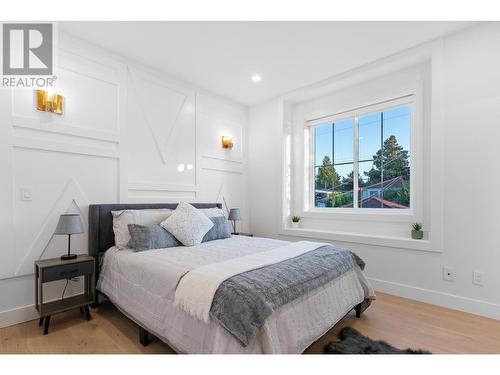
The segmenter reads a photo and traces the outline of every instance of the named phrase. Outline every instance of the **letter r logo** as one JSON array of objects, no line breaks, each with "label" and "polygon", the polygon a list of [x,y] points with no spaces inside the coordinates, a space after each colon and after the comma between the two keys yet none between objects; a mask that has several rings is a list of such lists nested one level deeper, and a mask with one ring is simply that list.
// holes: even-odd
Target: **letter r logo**
[{"label": "letter r logo", "polygon": [[52,75],[53,71],[53,25],[48,23],[40,24],[3,24],[3,75]]}]

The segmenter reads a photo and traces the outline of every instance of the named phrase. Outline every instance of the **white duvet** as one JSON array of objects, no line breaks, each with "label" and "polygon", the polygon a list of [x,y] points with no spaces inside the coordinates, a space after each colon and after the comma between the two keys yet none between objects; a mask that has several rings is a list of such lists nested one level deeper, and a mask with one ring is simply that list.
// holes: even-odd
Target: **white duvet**
[{"label": "white duvet", "polygon": [[[243,347],[217,323],[207,319],[201,320],[190,315],[174,305],[177,283],[182,275],[191,270],[202,269],[221,269],[210,265],[221,264],[238,264],[243,257],[253,258],[252,254],[268,252],[279,247],[288,248],[289,242],[263,238],[236,236],[229,239],[212,241],[193,247],[181,247],[151,250],[137,253],[127,249],[119,250],[113,247],[106,252],[97,287],[129,317],[139,323],[178,351],[189,353],[300,353],[328,330],[350,310],[367,296],[373,296],[373,292],[359,268],[355,268],[320,288],[282,307],[268,318],[255,339],[249,346]],[[182,296],[193,296],[194,289],[189,290],[189,281],[183,287]],[[202,289],[200,285],[197,290],[211,292],[210,288]],[[205,312],[208,303],[203,304]]]}]

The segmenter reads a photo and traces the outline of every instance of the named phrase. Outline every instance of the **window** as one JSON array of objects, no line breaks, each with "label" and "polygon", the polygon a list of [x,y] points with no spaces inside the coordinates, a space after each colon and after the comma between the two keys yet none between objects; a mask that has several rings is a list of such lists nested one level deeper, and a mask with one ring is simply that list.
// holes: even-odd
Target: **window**
[{"label": "window", "polygon": [[313,200],[315,208],[386,209],[397,209],[402,210],[411,208],[410,180],[411,176],[410,139],[412,124],[411,96],[337,115],[313,121],[311,128],[313,144],[313,162],[314,170],[312,183],[314,194]]}]

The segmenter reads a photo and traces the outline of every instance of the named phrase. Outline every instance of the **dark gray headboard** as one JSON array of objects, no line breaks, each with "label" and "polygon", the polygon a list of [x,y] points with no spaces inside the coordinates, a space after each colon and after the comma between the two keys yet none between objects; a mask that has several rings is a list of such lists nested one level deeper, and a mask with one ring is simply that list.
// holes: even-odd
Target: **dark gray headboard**
[{"label": "dark gray headboard", "polygon": [[[115,245],[113,227],[113,221],[111,211],[131,209],[149,209],[162,208],[175,209],[178,203],[124,203],[122,204],[97,204],[89,206],[89,255],[95,256],[96,275],[95,282],[97,282],[101,266],[101,255],[111,247]],[[218,203],[191,203],[195,208],[222,208],[222,204]],[[98,306],[98,300],[99,290],[98,292],[94,306]]]},{"label": "dark gray headboard", "polygon": [[[89,206],[89,255],[94,256],[98,262],[99,254],[104,252],[111,247],[115,245],[114,238],[114,234],[112,224],[113,223],[111,211],[131,209],[147,209],[164,208],[175,209],[178,203],[124,203],[122,204],[98,204]],[[192,205],[197,208],[222,208],[221,203],[193,203]]]}]

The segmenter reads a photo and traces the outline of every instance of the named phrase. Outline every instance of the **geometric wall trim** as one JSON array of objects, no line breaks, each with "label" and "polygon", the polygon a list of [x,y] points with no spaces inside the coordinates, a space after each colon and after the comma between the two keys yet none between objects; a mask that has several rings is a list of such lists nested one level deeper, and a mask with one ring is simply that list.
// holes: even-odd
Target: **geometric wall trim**
[{"label": "geometric wall trim", "polygon": [[[245,180],[246,164],[243,148],[247,117],[246,107],[204,91],[157,70],[141,65],[72,37],[64,33],[59,34],[59,65],[63,65],[55,87],[65,98],[65,113],[61,116],[38,112],[33,105],[33,89],[23,93],[0,90],[0,168],[6,183],[1,184],[3,246],[0,250],[0,325],[18,323],[33,318],[33,261],[58,256],[67,248],[67,236],[53,236],[60,214],[73,212],[81,214],[86,233],[76,236],[71,242],[73,253],[85,253],[88,239],[88,203],[150,202],[224,202],[224,208],[241,207],[243,219],[238,225],[243,231],[248,221]],[[236,146],[230,151],[220,149],[220,137],[223,133],[232,136]],[[46,296],[60,298],[63,285],[56,283],[47,286]],[[22,189],[32,190],[34,199],[23,199]]]},{"label": "geometric wall trim", "polygon": [[87,210],[82,210],[83,207],[88,207],[89,202],[77,180],[72,177],[68,181],[58,198],[57,198],[39,230],[28,251],[15,272],[15,276],[19,276],[28,275],[33,273],[33,261],[37,259],[41,259],[54,234],[60,215],[66,213],[69,207],[73,204],[78,208],[85,229],[85,233],[88,233],[88,217]]},{"label": "geometric wall trim", "polygon": [[[171,141],[171,137],[176,127],[180,115],[183,109],[187,99],[187,95],[164,85],[152,81],[141,77],[140,80],[129,68],[129,75],[131,79],[131,88],[134,88],[137,95],[137,103],[140,108],[144,119],[151,134],[160,157],[163,164],[167,164],[167,144]],[[165,110],[160,121],[158,116],[154,116],[154,111],[161,107]],[[157,94],[156,96],[147,95],[153,88]],[[172,110],[166,112],[167,104]]]}]

